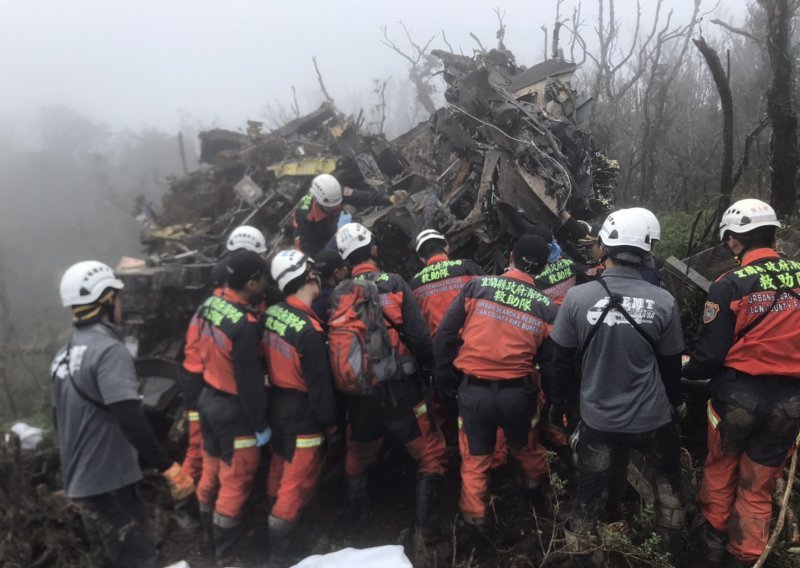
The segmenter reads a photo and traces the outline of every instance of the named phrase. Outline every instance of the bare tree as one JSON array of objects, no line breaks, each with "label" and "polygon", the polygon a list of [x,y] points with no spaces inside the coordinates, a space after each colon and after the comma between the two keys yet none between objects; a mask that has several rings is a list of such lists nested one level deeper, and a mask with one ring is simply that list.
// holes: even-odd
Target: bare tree
[{"label": "bare tree", "polygon": [[730,203],[733,186],[733,141],[734,137],[733,126],[733,101],[730,86],[730,61],[728,53],[728,71],[725,70],[715,49],[708,45],[704,38],[700,37],[692,40],[706,61],[719,94],[723,118],[723,143],[722,162],[720,176],[719,197],[713,224],[717,224]]},{"label": "bare tree", "polygon": [[770,142],[771,202],[779,216],[784,218],[794,214],[797,196],[795,184],[798,167],[797,128],[797,115],[793,107],[792,90],[793,57],[791,51],[791,29],[799,4],[797,0],[757,0],[767,15],[766,43],[772,76],[770,85],[766,93],[767,103],[767,111],[772,131]]},{"label": "bare tree", "polygon": [[563,58],[563,53],[559,46],[560,31],[563,24],[561,20],[561,6],[564,0],[557,0],[556,11],[556,15],[553,29],[551,58],[555,59],[559,58]]},{"label": "bare tree", "polygon": [[313,63],[317,76],[318,81],[322,92],[325,98],[330,105],[334,107],[334,99],[330,95],[327,89],[325,84],[320,70],[318,65],[316,55],[312,59]]},{"label": "bare tree", "polygon": [[[685,61],[691,38],[700,19],[700,8],[702,0],[694,0],[694,9],[690,22],[685,26],[670,28],[672,12],[668,14],[665,24],[658,33],[649,57],[649,75],[642,104],[644,115],[644,131],[642,137],[642,146],[643,158],[641,162],[640,190],[639,195],[642,202],[649,199],[658,174],[658,149],[669,121],[666,115],[669,89]],[[683,42],[677,54],[669,66],[662,65],[662,58],[669,42],[682,38]]]},{"label": "bare tree", "polygon": [[301,113],[297,97],[296,89],[292,84],[291,88],[293,97],[292,107],[292,111],[296,118],[299,118],[301,115]]},{"label": "bare tree", "polygon": [[494,8],[494,12],[498,20],[498,29],[496,33],[496,37],[498,41],[498,50],[507,50],[504,42],[506,27],[504,23],[505,12],[501,12],[499,7]]},{"label": "bare tree", "polygon": [[400,48],[396,42],[389,37],[387,25],[381,28],[383,35],[382,43],[397,53],[410,63],[409,76],[415,87],[418,101],[429,114],[435,113],[436,107],[431,96],[434,90],[430,80],[438,66],[438,60],[430,55],[429,48],[436,36],[432,36],[425,44],[420,44],[414,41],[410,31],[401,20],[399,23],[405,34],[408,45],[408,53]]},{"label": "bare tree", "polygon": [[371,108],[374,119],[370,122],[375,133],[380,134],[384,133],[387,116],[387,109],[386,90],[390,77],[382,80],[377,78],[373,79],[373,93],[376,98],[376,104]]}]

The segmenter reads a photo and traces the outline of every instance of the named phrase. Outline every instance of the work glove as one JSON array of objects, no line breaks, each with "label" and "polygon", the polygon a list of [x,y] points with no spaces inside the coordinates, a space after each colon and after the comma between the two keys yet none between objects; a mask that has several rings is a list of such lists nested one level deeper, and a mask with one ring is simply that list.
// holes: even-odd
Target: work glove
[{"label": "work glove", "polygon": [[175,501],[180,501],[187,498],[195,492],[195,486],[191,476],[184,472],[179,464],[175,462],[166,470],[162,474],[169,484],[171,496]]},{"label": "work glove", "polygon": [[255,434],[256,440],[256,446],[261,447],[265,446],[270,440],[272,436],[272,430],[268,425],[264,430]]},{"label": "work glove", "polygon": [[341,433],[338,428],[325,434],[326,444],[326,461],[329,463],[335,463],[341,460],[344,456],[346,452],[346,447],[344,439]]},{"label": "work glove", "polygon": [[408,191],[404,190],[397,190],[389,197],[391,205],[403,205],[408,197]]}]

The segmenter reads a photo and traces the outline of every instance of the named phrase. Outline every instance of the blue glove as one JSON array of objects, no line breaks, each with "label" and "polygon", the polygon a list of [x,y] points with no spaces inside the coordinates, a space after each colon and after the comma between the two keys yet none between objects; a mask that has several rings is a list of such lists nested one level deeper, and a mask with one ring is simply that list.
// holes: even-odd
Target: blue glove
[{"label": "blue glove", "polygon": [[272,436],[272,430],[268,425],[267,428],[261,432],[255,433],[256,439],[256,446],[261,447],[265,446],[270,440]]}]

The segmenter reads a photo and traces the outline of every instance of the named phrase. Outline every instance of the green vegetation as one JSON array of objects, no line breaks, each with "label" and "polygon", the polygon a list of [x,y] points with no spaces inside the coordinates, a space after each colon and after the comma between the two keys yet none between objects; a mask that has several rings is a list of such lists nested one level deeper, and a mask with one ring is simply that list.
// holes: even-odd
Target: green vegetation
[{"label": "green vegetation", "polygon": [[[682,259],[686,258],[693,226],[697,213],[671,212],[659,212],[658,216],[661,226],[662,239],[658,244],[655,251],[656,256],[662,261],[672,256]],[[708,222],[708,212],[705,210],[697,224],[692,241],[692,251],[695,252],[703,249],[705,245],[713,246],[714,242],[709,240],[701,246],[700,240]]]}]

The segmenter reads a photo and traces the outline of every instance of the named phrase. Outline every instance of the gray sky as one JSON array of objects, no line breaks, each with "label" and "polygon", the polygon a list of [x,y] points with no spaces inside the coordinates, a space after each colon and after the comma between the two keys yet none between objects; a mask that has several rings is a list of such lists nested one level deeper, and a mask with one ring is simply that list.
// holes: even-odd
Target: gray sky
[{"label": "gray sky", "polygon": [[[480,1],[405,0],[401,2],[342,0],[333,1],[219,0],[0,0],[0,68],[4,82],[0,92],[0,116],[23,118],[45,105],[64,104],[116,127],[154,126],[171,132],[178,128],[178,111],[186,111],[202,123],[238,129],[248,117],[258,118],[267,103],[277,100],[289,103],[292,84],[297,88],[302,111],[312,110],[320,98],[311,59],[316,54],[332,95],[343,108],[354,107],[356,100],[368,105],[372,78],[392,76],[396,83],[407,77],[405,61],[380,43],[382,25],[390,25],[391,35],[401,42],[403,32],[396,22],[402,19],[421,43],[444,28],[451,44],[469,54],[475,45],[468,32],[473,31],[487,47],[495,45],[496,19],[492,9],[499,3],[507,25],[506,43],[521,63],[529,65],[541,59],[543,44],[542,24],[552,28],[556,0]],[[744,13],[745,0],[721,0],[714,16],[734,19]],[[617,0],[617,17],[628,30],[634,26],[635,0]],[[673,21],[686,22],[694,0],[665,0],[665,6],[676,9]],[[594,35],[596,1],[584,1],[587,39]],[[570,14],[577,1],[565,0],[561,13]],[[651,14],[656,0],[641,0],[646,14]],[[718,0],[703,0],[703,6],[710,10]],[[432,45],[444,47],[440,38]]]}]

